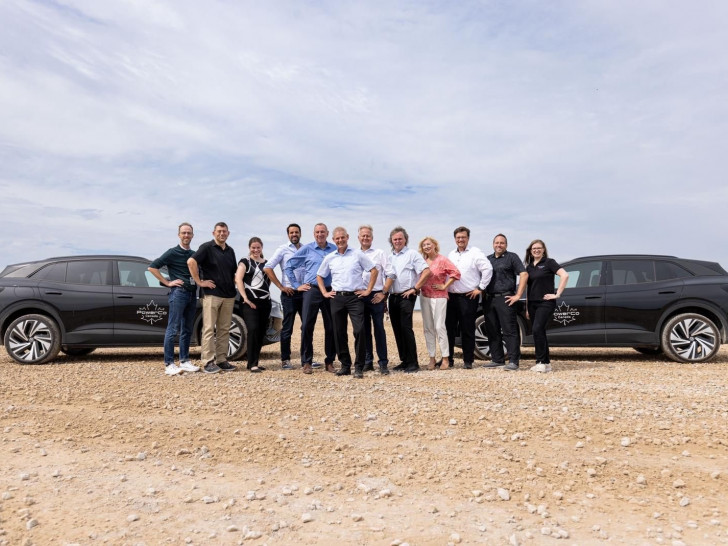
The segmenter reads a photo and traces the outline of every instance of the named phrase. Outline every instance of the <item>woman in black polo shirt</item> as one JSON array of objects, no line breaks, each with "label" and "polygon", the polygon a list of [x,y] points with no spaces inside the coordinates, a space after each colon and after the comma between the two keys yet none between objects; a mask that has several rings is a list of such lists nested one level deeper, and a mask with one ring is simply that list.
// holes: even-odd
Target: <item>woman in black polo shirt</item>
[{"label": "woman in black polo shirt", "polygon": [[[560,297],[564,290],[568,279],[568,273],[554,260],[548,257],[546,246],[542,240],[537,239],[532,241],[526,250],[524,261],[528,275],[527,290],[527,317],[531,320],[535,347],[536,365],[531,368],[532,371],[543,372],[551,372],[548,341],[546,334],[546,325],[553,315],[556,305],[556,299]],[[554,275],[561,277],[558,289],[554,290],[555,282]]]},{"label": "woman in black polo shirt", "polygon": [[249,242],[249,256],[240,260],[235,277],[235,281],[239,292],[244,302],[243,309],[243,317],[247,330],[247,369],[251,372],[259,372],[266,369],[258,363],[271,312],[271,301],[269,287],[271,281],[263,271],[266,261],[263,256],[263,244],[261,239],[257,237],[252,237]]}]

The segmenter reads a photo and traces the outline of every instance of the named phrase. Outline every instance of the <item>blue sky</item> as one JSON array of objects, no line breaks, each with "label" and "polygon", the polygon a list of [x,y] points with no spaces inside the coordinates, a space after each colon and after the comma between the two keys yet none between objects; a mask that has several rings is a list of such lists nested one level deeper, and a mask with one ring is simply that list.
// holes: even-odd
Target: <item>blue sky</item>
[{"label": "blue sky", "polygon": [[399,223],[407,228],[414,243],[426,235],[438,237],[444,252],[453,248],[452,229],[464,223],[472,229],[471,243],[489,251],[494,234],[507,233],[511,249],[521,254],[531,239],[542,238],[557,261],[595,253],[658,253],[728,262],[726,246],[726,138],[728,134],[728,3],[711,1],[556,1],[363,2],[132,0],[4,0],[0,5],[0,231],[4,234],[0,265],[55,255],[114,252],[155,257],[176,242],[176,225],[185,220],[196,226],[195,246],[209,239],[215,221],[225,220],[231,227],[230,244],[244,257],[249,236],[261,236],[269,253],[284,240],[286,224],[301,223],[307,243],[317,221],[346,226],[352,234],[362,222],[375,226],[375,246],[385,247],[389,230]]}]

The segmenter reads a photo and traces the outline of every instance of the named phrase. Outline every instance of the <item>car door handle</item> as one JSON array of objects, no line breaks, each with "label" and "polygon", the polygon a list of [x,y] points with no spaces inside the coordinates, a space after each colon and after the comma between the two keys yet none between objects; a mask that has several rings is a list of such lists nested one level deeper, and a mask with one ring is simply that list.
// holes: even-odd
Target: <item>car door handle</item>
[{"label": "car door handle", "polygon": [[663,294],[674,294],[677,292],[674,290],[667,290],[663,291],[658,291],[658,294],[662,295]]},{"label": "car door handle", "polygon": [[46,291],[45,294],[48,295],[62,295],[63,293],[59,291]]},{"label": "car door handle", "polygon": [[118,295],[117,298],[120,299],[131,299],[134,297],[130,295]]},{"label": "car door handle", "polygon": [[584,298],[588,300],[595,299],[600,299],[603,297],[601,296],[587,296]]}]

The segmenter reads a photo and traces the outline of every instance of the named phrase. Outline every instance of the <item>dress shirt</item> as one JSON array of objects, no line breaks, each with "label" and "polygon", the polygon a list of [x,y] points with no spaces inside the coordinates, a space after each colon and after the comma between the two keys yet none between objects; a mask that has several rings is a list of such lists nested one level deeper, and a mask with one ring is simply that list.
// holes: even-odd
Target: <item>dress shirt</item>
[{"label": "dress shirt", "polygon": [[488,286],[492,275],[492,266],[482,251],[476,247],[472,247],[468,246],[464,251],[460,252],[457,248],[450,252],[448,257],[453,264],[457,267],[461,274],[461,278],[453,283],[449,288],[449,293],[467,293],[473,290],[478,289],[482,291]]},{"label": "dress shirt", "polygon": [[[301,247],[293,256],[289,257],[284,269],[284,273],[288,278],[292,288],[296,289],[302,284],[310,284],[317,287],[317,281],[316,277],[318,269],[325,256],[338,249],[333,243],[327,242],[325,248],[320,248],[315,241]],[[294,272],[301,267],[304,269],[303,281],[298,280]],[[330,286],[331,282],[331,278],[329,274],[324,280],[325,286]]]},{"label": "dress shirt", "polygon": [[[381,249],[375,249],[370,247],[368,250],[361,250],[361,252],[367,256],[374,264],[378,271],[378,275],[372,291],[382,291],[385,278],[384,272],[386,265],[386,257],[384,253]],[[365,270],[362,274],[365,287],[368,286],[371,274],[370,270]]]},{"label": "dress shirt", "polygon": [[[280,264],[282,274],[281,283],[284,287],[292,287],[290,280],[285,272],[285,268],[288,260],[293,256],[298,249],[296,247],[293,243],[289,243],[278,246],[271,258],[264,267],[264,269],[273,269]],[[300,284],[303,284],[303,280],[305,275],[305,268],[301,267],[293,272],[295,277]]]},{"label": "dress shirt", "polygon": [[368,284],[364,284],[362,271],[371,271],[375,266],[373,262],[362,252],[348,247],[342,255],[338,250],[326,256],[322,262],[318,270],[317,275],[325,278],[330,276],[332,289],[335,291],[350,291],[363,290],[367,288]]},{"label": "dress shirt", "polygon": [[524,264],[516,254],[512,252],[506,251],[500,257],[496,257],[495,252],[487,257],[493,268],[493,276],[487,288],[487,292],[491,294],[496,293],[516,293],[516,277],[521,273],[526,271]]},{"label": "dress shirt", "polygon": [[390,288],[391,292],[398,294],[413,288],[418,280],[420,275],[424,269],[429,269],[428,265],[422,256],[417,252],[405,246],[400,252],[393,251],[388,257],[385,269],[385,274],[388,279],[393,279],[393,283]]}]

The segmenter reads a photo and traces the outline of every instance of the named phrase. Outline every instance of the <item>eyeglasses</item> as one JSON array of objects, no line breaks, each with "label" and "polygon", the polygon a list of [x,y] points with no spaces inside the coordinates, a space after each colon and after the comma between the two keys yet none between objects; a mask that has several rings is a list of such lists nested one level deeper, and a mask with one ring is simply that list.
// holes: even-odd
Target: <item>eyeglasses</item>
[{"label": "eyeglasses", "polygon": [[533,247],[532,246],[531,251],[539,250],[543,250],[543,247]]}]

